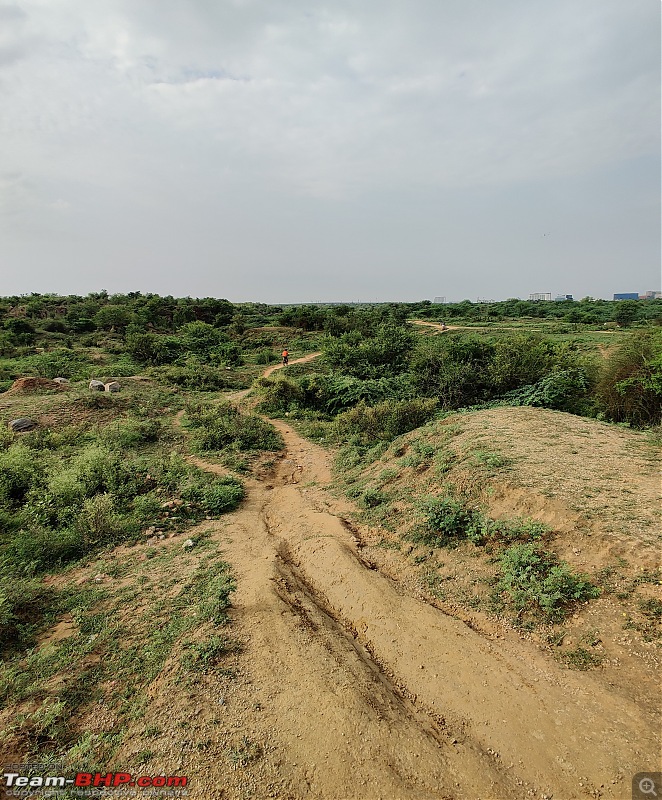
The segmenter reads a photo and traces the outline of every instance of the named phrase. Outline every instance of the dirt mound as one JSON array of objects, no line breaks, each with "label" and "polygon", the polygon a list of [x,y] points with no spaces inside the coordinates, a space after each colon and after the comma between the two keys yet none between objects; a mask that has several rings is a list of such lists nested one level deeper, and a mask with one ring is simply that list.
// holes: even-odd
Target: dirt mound
[{"label": "dirt mound", "polygon": [[66,389],[67,386],[46,378],[32,377],[24,377],[16,380],[5,394],[9,395],[23,393],[27,394],[45,390],[61,391]]}]

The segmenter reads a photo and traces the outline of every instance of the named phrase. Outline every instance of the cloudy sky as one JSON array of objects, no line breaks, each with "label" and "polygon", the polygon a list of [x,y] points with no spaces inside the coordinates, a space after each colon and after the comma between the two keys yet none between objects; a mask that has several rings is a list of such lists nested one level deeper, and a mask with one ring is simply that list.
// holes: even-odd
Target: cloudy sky
[{"label": "cloudy sky", "polygon": [[649,0],[183,0],[0,0],[0,295],[31,292],[85,293],[102,289],[278,302],[339,300],[500,299],[542,291],[609,298],[613,292],[660,289],[660,2]]}]

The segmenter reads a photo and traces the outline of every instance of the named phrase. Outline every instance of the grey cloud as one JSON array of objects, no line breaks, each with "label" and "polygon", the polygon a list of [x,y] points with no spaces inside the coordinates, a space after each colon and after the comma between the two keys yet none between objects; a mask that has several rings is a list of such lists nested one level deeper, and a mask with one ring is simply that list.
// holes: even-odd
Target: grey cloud
[{"label": "grey cloud", "polygon": [[[216,264],[225,264],[238,296],[249,297],[254,286],[278,292],[279,282],[270,283],[272,270],[292,275],[301,300],[343,286],[367,291],[376,284],[391,297],[414,286],[417,293],[464,295],[477,282],[509,294],[526,293],[530,274],[573,264],[568,280],[585,269],[606,292],[629,248],[645,280],[658,269],[659,233],[652,221],[660,202],[654,175],[659,175],[659,7],[648,0],[559,0],[555,4],[538,0],[395,0],[322,3],[299,0],[190,1],[60,0],[55,4],[25,5],[31,12],[7,24],[0,46],[7,55],[3,68],[0,161],[33,177],[34,203],[22,215],[38,244],[13,246],[23,280],[29,264],[41,276],[39,259],[77,262],[61,243],[76,240],[81,263],[127,261],[126,285],[144,268],[146,290],[151,279],[189,294],[176,259],[189,263],[187,279],[204,287]],[[543,252],[531,231],[551,220],[565,233]],[[58,197],[71,204],[71,214],[51,214]],[[445,269],[450,288],[431,285]],[[499,285],[491,273],[506,275]]]}]

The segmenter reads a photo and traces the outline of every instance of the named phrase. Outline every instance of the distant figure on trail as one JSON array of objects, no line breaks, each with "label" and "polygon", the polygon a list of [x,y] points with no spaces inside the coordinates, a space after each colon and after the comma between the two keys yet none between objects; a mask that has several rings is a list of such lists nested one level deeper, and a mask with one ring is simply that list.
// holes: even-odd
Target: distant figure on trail
[{"label": "distant figure on trail", "polygon": [[288,350],[284,349],[282,353],[282,361],[283,365],[288,365],[289,355]]},{"label": "distant figure on trail", "polygon": [[446,331],[448,329],[445,323],[446,322],[441,322],[441,329],[442,331]]}]

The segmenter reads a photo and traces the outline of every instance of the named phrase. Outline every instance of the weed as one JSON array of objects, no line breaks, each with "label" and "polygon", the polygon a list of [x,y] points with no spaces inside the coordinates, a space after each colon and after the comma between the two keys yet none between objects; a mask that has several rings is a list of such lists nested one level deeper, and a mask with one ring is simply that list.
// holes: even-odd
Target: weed
[{"label": "weed", "polygon": [[507,466],[511,463],[509,459],[497,453],[487,451],[477,450],[473,454],[473,460],[477,465],[486,467],[490,469],[501,469]]},{"label": "weed", "polygon": [[599,596],[600,592],[585,576],[574,574],[566,563],[558,560],[554,554],[544,551],[536,544],[518,544],[507,549],[501,556],[500,563],[502,573],[497,587],[510,598],[520,617],[525,611],[540,614],[549,619],[558,620],[563,618],[572,604]]},{"label": "weed", "polygon": [[246,766],[262,757],[264,752],[262,746],[258,743],[253,742],[245,736],[243,736],[238,746],[226,749],[228,759],[233,766]]},{"label": "weed", "polygon": [[184,647],[188,648],[182,659],[182,665],[187,669],[196,672],[207,673],[213,671],[220,660],[226,655],[241,649],[241,645],[235,640],[225,637],[214,635],[205,642],[201,643],[190,643]]},{"label": "weed", "polygon": [[368,509],[375,508],[375,507],[388,501],[388,496],[382,492],[374,488],[369,488],[362,494],[361,502],[364,507]]},{"label": "weed", "polygon": [[600,666],[603,662],[603,656],[593,652],[580,645],[570,650],[562,651],[555,654],[556,658],[567,667],[572,669],[585,671]]}]

